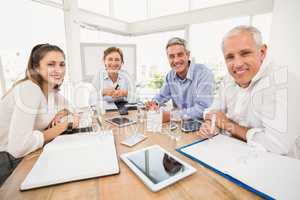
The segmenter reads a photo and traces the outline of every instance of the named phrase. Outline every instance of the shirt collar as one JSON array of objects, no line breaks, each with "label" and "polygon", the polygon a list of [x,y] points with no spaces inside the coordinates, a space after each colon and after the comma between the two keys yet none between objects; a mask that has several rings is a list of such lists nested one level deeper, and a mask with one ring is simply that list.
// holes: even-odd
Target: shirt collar
[{"label": "shirt collar", "polygon": [[174,80],[185,81],[187,79],[192,81],[193,80],[194,68],[195,64],[190,61],[188,61],[188,65],[189,65],[187,74],[185,79],[181,79],[176,73],[175,71],[174,75]]},{"label": "shirt collar", "polygon": [[[103,77],[105,81],[106,80],[110,80],[110,76],[109,78],[107,71],[105,69]],[[119,70],[118,75],[117,82],[119,82],[122,78],[121,74],[121,70]]]},{"label": "shirt collar", "polygon": [[259,70],[256,75],[252,78],[251,82],[248,87],[250,88],[251,87],[257,82],[261,79],[267,75],[270,69],[270,67],[265,63],[267,62],[263,62],[261,65]]},{"label": "shirt collar", "polygon": [[189,62],[189,67],[188,72],[186,78],[187,79],[191,80],[192,82],[193,78],[193,77],[195,69],[195,64],[190,61]]},{"label": "shirt collar", "polygon": [[107,71],[105,70],[103,74],[103,78],[106,80],[110,78],[109,77]]}]

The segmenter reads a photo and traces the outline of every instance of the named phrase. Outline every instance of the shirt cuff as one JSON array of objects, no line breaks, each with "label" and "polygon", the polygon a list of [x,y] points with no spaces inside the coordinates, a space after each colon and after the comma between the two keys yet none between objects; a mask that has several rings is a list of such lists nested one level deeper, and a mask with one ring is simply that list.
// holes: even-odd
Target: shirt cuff
[{"label": "shirt cuff", "polygon": [[37,142],[36,143],[35,150],[41,148],[44,144],[44,135],[41,131],[35,130],[34,129],[33,133],[35,136]]},{"label": "shirt cuff", "polygon": [[161,106],[160,102],[155,98],[154,97],[151,101],[155,102],[157,105],[157,106]]},{"label": "shirt cuff", "polygon": [[252,128],[248,130],[246,134],[246,140],[248,141],[246,141],[249,146],[255,147],[260,149],[261,150],[266,151],[266,149],[260,144],[256,142],[255,141],[255,135],[258,134],[262,133],[263,131],[263,129],[259,128]]},{"label": "shirt cuff", "polygon": [[204,121],[206,118],[206,114],[210,112],[210,110],[206,109],[203,111],[203,117]]}]

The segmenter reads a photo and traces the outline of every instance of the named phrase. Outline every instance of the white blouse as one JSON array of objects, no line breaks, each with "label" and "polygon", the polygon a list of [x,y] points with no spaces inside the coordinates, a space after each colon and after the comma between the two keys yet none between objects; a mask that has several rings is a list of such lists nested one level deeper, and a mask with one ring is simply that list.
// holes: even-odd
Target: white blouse
[{"label": "white blouse", "polygon": [[38,85],[29,80],[27,80],[16,85],[11,92],[8,93],[0,102],[0,151],[6,151],[17,158],[22,157],[37,149],[42,147],[44,143],[44,139],[42,131],[47,127],[57,112],[65,108],[68,108],[68,104],[64,97],[56,91],[49,91],[48,98],[47,100]]}]

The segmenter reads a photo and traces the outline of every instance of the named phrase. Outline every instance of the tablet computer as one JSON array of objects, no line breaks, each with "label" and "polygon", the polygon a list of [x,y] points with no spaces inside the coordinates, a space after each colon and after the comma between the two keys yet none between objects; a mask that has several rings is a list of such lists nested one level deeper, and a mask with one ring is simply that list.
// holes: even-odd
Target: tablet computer
[{"label": "tablet computer", "polygon": [[149,147],[128,153],[122,154],[120,157],[128,166],[142,181],[151,191],[155,192],[160,190],[188,176],[196,172],[196,169],[171,154],[159,146],[155,145]]},{"label": "tablet computer", "polygon": [[105,121],[106,121],[119,127],[122,127],[130,125],[136,123],[136,120],[132,118],[129,117],[117,116],[118,117],[114,117],[105,119]]}]

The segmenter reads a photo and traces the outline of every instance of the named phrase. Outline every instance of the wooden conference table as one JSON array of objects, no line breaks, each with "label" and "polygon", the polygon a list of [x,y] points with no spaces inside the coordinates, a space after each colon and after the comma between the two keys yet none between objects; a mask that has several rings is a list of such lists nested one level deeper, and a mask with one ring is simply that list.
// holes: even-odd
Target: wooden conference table
[{"label": "wooden conference table", "polygon": [[[119,143],[133,132],[135,125],[122,128],[117,128],[105,123],[106,128],[113,128],[116,143],[117,153],[118,155],[152,145],[157,144],[164,148],[176,156],[190,164],[197,169],[196,173],[156,193],[150,191],[126,165],[119,159],[120,174],[110,176],[78,181],[52,186],[37,189],[21,192],[19,189],[20,185],[33,166],[41,152],[41,149],[26,156],[18,166],[13,173],[0,188],[0,199],[15,200],[13,199],[28,200],[48,200],[61,199],[65,200],[69,199],[106,200],[146,200],[150,199],[163,200],[210,199],[261,199],[258,196],[238,186],[192,160],[175,151],[175,148],[188,144],[200,138],[194,133],[187,134],[183,133],[181,139],[176,142],[167,135],[167,130],[165,127],[161,134],[157,133],[145,133],[148,138],[142,142],[131,148],[130,148]],[[116,113],[107,113],[106,116],[118,115]],[[134,110],[129,114],[134,116]]]}]

